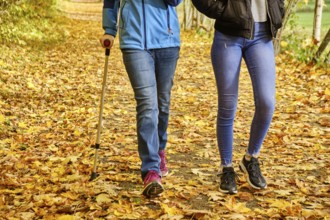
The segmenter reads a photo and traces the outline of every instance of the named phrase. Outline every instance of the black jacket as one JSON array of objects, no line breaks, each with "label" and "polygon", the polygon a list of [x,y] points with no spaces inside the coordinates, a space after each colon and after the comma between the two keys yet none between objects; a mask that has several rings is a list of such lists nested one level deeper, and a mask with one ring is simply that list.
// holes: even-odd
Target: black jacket
[{"label": "black jacket", "polygon": [[[195,6],[197,10],[210,18],[216,19],[214,27],[216,30],[226,34],[243,37],[249,39],[253,39],[254,27],[254,22],[251,9],[251,0],[192,0],[193,5]],[[278,29],[282,27],[282,22],[284,15],[284,0],[266,0],[268,20],[270,24],[270,28],[272,36],[275,37]]]}]

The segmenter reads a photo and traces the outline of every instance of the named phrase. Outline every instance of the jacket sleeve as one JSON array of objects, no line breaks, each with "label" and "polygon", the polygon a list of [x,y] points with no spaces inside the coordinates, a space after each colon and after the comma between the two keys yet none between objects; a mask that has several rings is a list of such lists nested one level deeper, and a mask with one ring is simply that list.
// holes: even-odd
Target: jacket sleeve
[{"label": "jacket sleeve", "polygon": [[220,17],[222,14],[226,6],[228,0],[192,0],[192,2],[196,9],[203,14],[210,18],[216,19]]},{"label": "jacket sleeve", "polygon": [[181,0],[164,0],[164,2],[171,6],[177,6],[183,1]]},{"label": "jacket sleeve", "polygon": [[102,17],[102,25],[105,32],[105,34],[110,34],[108,35],[116,36],[117,32],[117,19],[119,7],[119,0],[104,0],[103,10]]}]

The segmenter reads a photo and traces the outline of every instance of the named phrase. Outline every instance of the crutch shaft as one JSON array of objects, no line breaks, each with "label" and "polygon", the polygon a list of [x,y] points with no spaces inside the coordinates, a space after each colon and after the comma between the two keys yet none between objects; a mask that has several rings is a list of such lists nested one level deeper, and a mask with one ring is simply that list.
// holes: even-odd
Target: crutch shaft
[{"label": "crutch shaft", "polygon": [[97,132],[96,138],[95,149],[94,162],[93,169],[90,180],[92,180],[98,177],[97,170],[98,155],[98,151],[100,147],[100,142],[102,127],[103,112],[104,106],[104,99],[106,87],[107,79],[108,65],[108,61],[110,54],[110,49],[107,48],[105,51],[105,61],[103,78],[101,96],[99,110],[99,116]]}]

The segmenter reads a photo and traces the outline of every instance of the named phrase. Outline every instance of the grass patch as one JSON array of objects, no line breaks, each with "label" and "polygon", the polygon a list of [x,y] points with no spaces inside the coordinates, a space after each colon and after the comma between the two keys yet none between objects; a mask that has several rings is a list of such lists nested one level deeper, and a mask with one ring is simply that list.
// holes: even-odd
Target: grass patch
[{"label": "grass patch", "polygon": [[[296,18],[297,27],[300,33],[306,34],[308,36],[312,36],[313,31],[313,27],[314,13],[312,12],[297,12],[299,13],[296,13],[297,20]],[[324,37],[328,30],[330,26],[330,11],[324,11],[322,15],[321,37],[322,38]]]},{"label": "grass patch", "polygon": [[[297,18],[297,23],[301,26],[307,28],[311,28],[311,30],[313,26],[314,14],[313,12],[298,12],[297,14],[298,20]],[[322,13],[322,29],[328,29],[330,26],[330,12],[325,11],[325,12]]]}]

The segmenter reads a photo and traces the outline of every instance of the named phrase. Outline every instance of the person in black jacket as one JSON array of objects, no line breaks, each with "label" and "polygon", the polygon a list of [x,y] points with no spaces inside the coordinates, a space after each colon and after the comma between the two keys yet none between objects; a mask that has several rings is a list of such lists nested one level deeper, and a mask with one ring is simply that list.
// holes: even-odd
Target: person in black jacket
[{"label": "person in black jacket", "polygon": [[267,183],[261,172],[258,157],[264,140],[271,122],[275,106],[275,65],[274,50],[272,42],[272,37],[276,37],[277,30],[282,27],[282,20],[284,16],[284,4],[283,0],[192,0],[196,9],[207,16],[216,20],[214,27],[215,31],[211,52],[212,63],[217,85],[218,97],[217,136],[219,150],[221,159],[220,170],[220,192],[232,194],[237,193],[236,176],[232,162],[233,140],[233,126],[238,98],[238,88],[241,63],[242,59],[245,61],[252,81],[254,96],[255,112],[250,131],[249,145],[243,158],[239,165],[240,169],[247,175],[247,180],[252,187],[258,189],[263,189],[267,187]]}]

